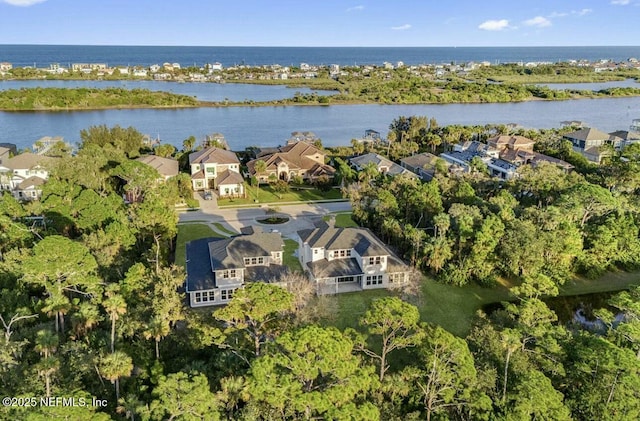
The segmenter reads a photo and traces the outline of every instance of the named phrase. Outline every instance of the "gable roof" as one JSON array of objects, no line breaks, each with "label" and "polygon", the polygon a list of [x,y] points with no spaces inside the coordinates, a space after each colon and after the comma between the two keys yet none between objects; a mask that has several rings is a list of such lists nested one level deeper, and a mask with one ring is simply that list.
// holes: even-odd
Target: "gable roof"
[{"label": "gable roof", "polygon": [[386,247],[372,232],[365,228],[337,228],[331,224],[321,223],[313,229],[298,231],[298,234],[303,242],[308,244],[312,248],[323,248],[328,250],[353,249],[361,256],[373,256],[388,255],[393,254]]},{"label": "gable roof", "polygon": [[56,158],[34,154],[29,152],[24,153],[20,154],[6,160],[3,165],[13,170],[24,170],[33,168],[39,166],[44,166],[52,163],[58,160],[58,158]]},{"label": "gable roof", "polygon": [[240,235],[230,238],[222,240],[210,242],[208,246],[212,270],[244,268],[244,258],[249,257],[270,256],[271,252],[282,251],[284,247],[284,243],[279,233],[265,233],[260,229],[254,228],[254,233],[247,235]]},{"label": "gable roof", "polygon": [[234,171],[225,170],[217,174],[215,181],[216,185],[231,184],[242,184],[244,181],[240,174]]},{"label": "gable roof", "polygon": [[416,175],[411,172],[390,160],[378,154],[374,153],[368,153],[366,154],[350,158],[350,162],[354,165],[356,165],[361,168],[365,166],[370,163],[374,163],[379,170],[382,167],[386,167],[389,169],[384,173],[391,175],[407,174]]},{"label": "gable roof", "polygon": [[204,164],[208,163],[223,164],[240,164],[239,160],[234,152],[214,147],[211,147],[189,154],[189,164]]},{"label": "gable roof", "polygon": [[35,176],[31,176],[22,181],[17,187],[16,190],[24,190],[35,187],[39,187],[45,183],[45,181],[43,178]]},{"label": "gable roof", "polygon": [[[267,170],[275,171],[280,163],[286,163],[290,169],[304,169],[309,170],[313,169],[317,166],[321,166],[324,173],[331,174],[336,173],[334,168],[318,161],[324,161],[325,153],[313,145],[304,141],[300,141],[281,147],[279,147],[276,152],[264,155],[260,155],[259,159],[264,161],[267,166]],[[255,163],[258,159],[247,162],[247,166],[253,175],[255,172]],[[318,156],[318,160],[311,159],[309,156]]]},{"label": "gable roof", "polygon": [[179,173],[179,168],[178,161],[173,159],[161,157],[154,155],[145,155],[147,156],[142,156],[136,159],[138,161],[146,164],[156,169],[160,175],[166,177],[170,177],[175,176]]},{"label": "gable roof", "polygon": [[435,161],[439,158],[438,157],[430,153],[425,152],[425,153],[418,154],[406,157],[401,159],[400,162],[405,164],[414,168],[422,168],[426,165],[430,166],[435,165]]},{"label": "gable roof", "polygon": [[611,136],[610,134],[601,131],[596,129],[587,127],[573,132],[568,133],[563,136],[566,138],[586,141],[591,140],[609,140]]}]

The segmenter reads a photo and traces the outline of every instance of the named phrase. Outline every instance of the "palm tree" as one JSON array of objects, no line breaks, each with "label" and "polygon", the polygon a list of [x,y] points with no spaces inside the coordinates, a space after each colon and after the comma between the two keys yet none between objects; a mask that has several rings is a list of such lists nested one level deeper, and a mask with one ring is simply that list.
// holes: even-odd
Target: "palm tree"
[{"label": "palm tree", "polygon": [[99,371],[100,371],[102,377],[110,381],[115,386],[116,400],[119,400],[119,381],[121,377],[129,377],[133,369],[132,358],[122,351],[116,351],[101,358]]},{"label": "palm tree", "polygon": [[85,335],[90,330],[98,324],[102,319],[100,312],[97,306],[88,302],[84,302],[79,305],[78,311],[74,313],[71,317],[74,332],[77,338]]},{"label": "palm tree", "polygon": [[159,360],[159,342],[170,333],[170,326],[168,321],[161,317],[154,316],[149,323],[147,328],[144,332],[144,336],[147,340],[153,338],[155,341],[155,347],[156,359]]},{"label": "palm tree", "polygon": [[39,374],[45,377],[45,382],[46,396],[50,398],[50,384],[51,376],[58,368],[58,360],[52,355],[55,351],[58,345],[59,340],[57,334],[56,334],[48,329],[37,331],[35,349],[43,358],[40,363],[38,369]]},{"label": "palm tree", "polygon": [[116,322],[120,316],[126,313],[127,309],[127,305],[122,295],[118,294],[119,287],[117,285],[113,285],[109,287],[108,286],[106,294],[108,298],[103,301],[102,305],[109,315],[111,322],[111,346],[110,348],[112,353],[114,352],[115,336]]},{"label": "palm tree", "polygon": [[260,179],[259,175],[262,173],[266,172],[267,166],[265,161],[263,160],[257,160],[254,164],[254,169],[256,180],[256,200],[260,201],[259,200],[259,189]]}]

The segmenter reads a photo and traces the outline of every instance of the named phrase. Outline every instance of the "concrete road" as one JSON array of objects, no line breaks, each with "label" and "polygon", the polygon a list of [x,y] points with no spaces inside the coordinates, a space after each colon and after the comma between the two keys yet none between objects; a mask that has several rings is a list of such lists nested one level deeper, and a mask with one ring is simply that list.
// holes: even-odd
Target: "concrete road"
[{"label": "concrete road", "polygon": [[336,212],[346,212],[351,211],[351,203],[347,202],[338,202],[286,205],[279,206],[278,214],[291,218],[287,223],[275,225],[261,224],[255,221],[266,216],[266,208],[249,208],[213,209],[208,206],[204,209],[190,212],[184,212],[179,215],[180,222],[196,221],[217,222],[236,231],[246,226],[257,225],[261,226],[266,230],[276,229],[286,237],[291,237],[296,231],[313,227],[314,222],[326,215]]}]

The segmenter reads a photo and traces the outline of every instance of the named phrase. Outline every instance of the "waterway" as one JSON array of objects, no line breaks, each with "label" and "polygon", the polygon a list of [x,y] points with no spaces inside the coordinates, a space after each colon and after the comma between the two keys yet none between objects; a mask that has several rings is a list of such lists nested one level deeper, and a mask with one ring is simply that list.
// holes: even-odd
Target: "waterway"
[{"label": "waterway", "polygon": [[251,145],[275,146],[283,143],[293,131],[314,131],[326,146],[348,145],[352,138],[361,137],[366,129],[374,129],[386,135],[390,122],[399,116],[421,115],[436,118],[440,125],[456,124],[475,125],[516,123],[526,128],[548,128],[559,127],[562,120],[579,120],[602,131],[627,130],[633,118],[640,118],[640,98],[625,98],[588,99],[561,101],[532,101],[519,103],[423,105],[359,105],[244,107],[177,109],[149,109],[60,112],[0,112],[0,142],[12,142],[24,149],[43,136],[62,136],[72,144],[78,142],[80,130],[96,125],[134,127],[143,133],[180,147],[184,139],[192,135],[199,139],[210,133],[219,132],[224,134],[233,150],[242,150]]},{"label": "waterway", "polygon": [[614,88],[640,88],[640,84],[634,79],[628,79],[621,81],[598,82],[582,83],[560,83],[538,84],[540,86],[545,86],[554,90],[587,90],[596,91]]}]

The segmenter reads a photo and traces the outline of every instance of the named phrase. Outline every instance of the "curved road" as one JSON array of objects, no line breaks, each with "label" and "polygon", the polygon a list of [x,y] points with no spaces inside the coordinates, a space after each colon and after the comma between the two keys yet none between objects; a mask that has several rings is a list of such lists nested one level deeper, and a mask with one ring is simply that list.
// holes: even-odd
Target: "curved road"
[{"label": "curved road", "polygon": [[277,229],[286,237],[292,236],[296,231],[313,227],[313,223],[329,213],[348,212],[352,210],[350,201],[338,202],[299,204],[278,206],[278,214],[288,216],[291,220],[285,224],[273,225],[258,224],[255,220],[266,216],[266,208],[243,208],[221,209],[216,208],[212,201],[201,201],[201,210],[179,213],[179,222],[202,221],[210,223],[217,222],[238,232],[243,227],[253,225],[260,225],[268,229]]}]

